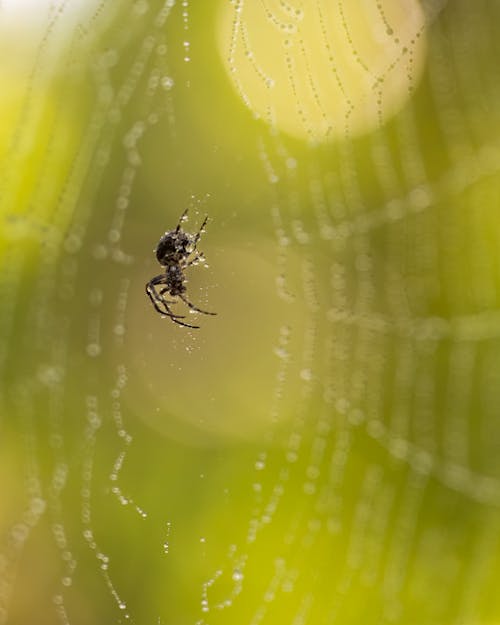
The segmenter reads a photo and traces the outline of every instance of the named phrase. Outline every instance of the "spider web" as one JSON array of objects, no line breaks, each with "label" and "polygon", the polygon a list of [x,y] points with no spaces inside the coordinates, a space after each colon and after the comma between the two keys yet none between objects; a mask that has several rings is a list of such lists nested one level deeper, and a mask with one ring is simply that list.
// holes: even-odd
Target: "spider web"
[{"label": "spider web", "polygon": [[[0,624],[157,623],[163,625],[389,623],[489,624],[498,621],[499,461],[500,349],[498,180],[500,171],[497,2],[421,1],[423,21],[411,41],[425,40],[425,62],[405,65],[406,95],[395,108],[374,89],[375,121],[370,130],[355,129],[356,102],[348,97],[348,75],[334,65],[346,115],[332,125],[318,72],[303,38],[286,77],[292,88],[296,127],[267,101],[260,110],[253,81],[266,92],[283,79],[251,29],[250,11],[259,11],[257,26],[266,29],[317,18],[319,53],[329,56],[328,17],[322,2],[155,2],[79,3],[60,0],[19,18],[5,1],[0,7],[0,30],[4,34],[1,205],[0,351],[1,393]],[[174,309],[200,324],[200,331],[181,328],[153,312],[143,285],[159,271],[152,251],[162,233],[174,227],[186,207],[185,231],[196,232],[207,213],[210,218],[199,244],[208,264],[188,271],[188,298],[203,309],[218,311],[217,317],[193,316],[179,303]],[[355,41],[350,3],[334,2],[349,63],[366,68],[370,63]],[[357,11],[372,14],[367,33],[391,30],[385,2],[364,2]],[[227,11],[229,30],[217,30],[221,11]],[[293,58],[285,45],[276,62]],[[401,70],[395,60],[383,77]],[[394,39],[407,34],[392,23]]]}]

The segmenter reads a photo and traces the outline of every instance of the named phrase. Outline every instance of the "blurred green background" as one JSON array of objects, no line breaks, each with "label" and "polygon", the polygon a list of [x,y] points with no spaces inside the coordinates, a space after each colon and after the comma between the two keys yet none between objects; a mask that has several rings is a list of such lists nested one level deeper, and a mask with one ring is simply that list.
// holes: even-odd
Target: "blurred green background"
[{"label": "blurred green background", "polygon": [[[0,624],[104,623],[230,625],[414,624],[491,625],[500,621],[498,582],[500,479],[500,227],[499,2],[456,0],[333,2],[187,1],[23,2],[0,6],[0,403]],[[189,331],[154,313],[143,287],[160,270],[153,251],[162,233],[174,227],[187,207],[186,231],[195,233],[207,214],[210,218],[199,245],[208,262],[187,271],[189,299],[218,316],[192,316],[201,329]]]}]

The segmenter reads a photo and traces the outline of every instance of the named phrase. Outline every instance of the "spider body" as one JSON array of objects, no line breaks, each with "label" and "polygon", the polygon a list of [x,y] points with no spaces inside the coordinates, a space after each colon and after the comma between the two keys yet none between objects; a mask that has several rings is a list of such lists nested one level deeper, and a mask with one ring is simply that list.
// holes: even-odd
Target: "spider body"
[{"label": "spider body", "polygon": [[185,280],[184,275],[182,270],[178,264],[170,264],[166,266],[166,271],[167,281],[169,285],[169,294],[172,296],[179,296],[186,292]]},{"label": "spider body", "polygon": [[177,297],[183,301],[190,309],[203,314],[212,315],[217,314],[199,308],[190,302],[185,295],[187,289],[186,284],[185,269],[203,259],[203,254],[199,252],[196,247],[208,219],[207,216],[197,234],[192,234],[184,231],[181,226],[187,215],[187,209],[181,216],[175,229],[165,233],[161,238],[155,250],[156,257],[161,266],[165,268],[165,272],[151,279],[146,285],[146,291],[156,311],[162,315],[166,316],[179,325],[192,328],[200,327],[181,321],[185,316],[172,313],[169,305],[176,303],[176,301],[167,299],[166,296]]},{"label": "spider body", "polygon": [[177,232],[175,230],[166,233],[161,238],[156,249],[156,257],[161,266],[166,266],[170,264],[178,264],[191,253],[192,242],[189,235],[181,230]]}]

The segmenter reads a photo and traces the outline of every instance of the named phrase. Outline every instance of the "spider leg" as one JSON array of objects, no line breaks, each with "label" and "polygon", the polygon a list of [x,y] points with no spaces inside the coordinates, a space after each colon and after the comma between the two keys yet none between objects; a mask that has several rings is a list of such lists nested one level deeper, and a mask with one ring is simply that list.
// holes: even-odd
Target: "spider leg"
[{"label": "spider leg", "polygon": [[174,300],[168,300],[163,297],[164,294],[170,292],[170,290],[167,286],[159,291],[159,295],[162,301],[163,302],[169,304],[174,304],[177,302]]},{"label": "spider leg", "polygon": [[[199,329],[199,326],[193,325],[183,322],[177,321],[178,318],[184,318],[184,316],[172,314],[170,314],[171,320],[183,326]],[[159,293],[162,302],[169,311],[167,304],[171,304],[176,303],[175,301],[163,299],[163,294],[169,291],[168,287],[163,288]],[[181,299],[191,308],[196,311],[205,313],[206,314],[217,314],[215,313],[210,313],[201,310],[195,307],[191,304],[180,294]]]},{"label": "spider leg", "polygon": [[[199,329],[199,326],[186,323],[178,320],[184,318],[184,315],[173,314],[168,305],[170,303],[175,303],[167,300],[161,295],[169,290],[167,288],[163,289],[158,293],[154,287],[160,284],[165,284],[165,275],[159,275],[148,282],[146,286],[146,291],[155,309],[163,316],[168,316],[171,320],[179,325],[195,329]],[[164,306],[160,309],[160,304]]]},{"label": "spider leg", "polygon": [[188,267],[194,264],[198,261],[201,260],[205,260],[204,254],[202,253],[197,253],[195,257],[188,262],[187,262],[185,266]]},{"label": "spider leg", "polygon": [[[177,321],[177,319],[186,317],[182,315],[169,314],[173,321],[174,321],[180,325],[187,327],[195,328],[199,328],[199,326],[188,324],[184,322]],[[160,291],[159,295],[162,302],[167,309],[171,312],[167,305],[168,304],[172,304],[177,302],[171,300],[167,300],[162,297],[165,292],[169,292],[169,289],[166,287]],[[198,309],[191,305],[192,308],[200,312],[206,312]],[[187,301],[181,296],[180,296],[183,301]],[[216,314],[214,313],[205,313],[208,314]]]},{"label": "spider leg", "polygon": [[207,223],[208,219],[208,215],[207,215],[204,220],[200,228],[193,241],[193,245],[195,249],[196,245],[200,238],[204,228]]},{"label": "spider leg", "polygon": [[[169,317],[173,320],[176,318],[183,318],[183,315],[176,315],[172,313],[168,307],[167,303],[161,298],[157,294],[152,287],[148,284],[146,291],[155,309],[160,315]],[[163,304],[163,308],[159,307]]]},{"label": "spider leg", "polygon": [[179,294],[179,296],[189,308],[198,312],[209,315],[216,315],[217,313],[204,310],[201,309],[197,307],[181,294]]},{"label": "spider leg", "polygon": [[[168,316],[173,320],[176,318],[184,318],[184,315],[177,315],[171,312],[168,306],[168,302],[162,297],[158,294],[154,287],[159,284],[165,284],[165,276],[159,275],[149,281],[146,285],[146,292],[150,299],[156,311],[162,315]],[[161,306],[162,304],[163,308]]]},{"label": "spider leg", "polygon": [[[184,318],[184,315],[178,315],[171,312],[166,300],[158,295],[154,289],[148,284],[147,292],[152,302],[155,309],[163,316],[168,316],[171,320],[179,325],[186,327],[197,329],[200,327],[195,325],[194,325],[183,322],[178,319]],[[163,304],[164,309],[159,307],[158,303]]]},{"label": "spider leg", "polygon": [[182,326],[191,328],[198,329],[200,328],[200,326],[194,325],[189,324],[178,320],[177,316],[171,316],[172,321]]},{"label": "spider leg", "polygon": [[179,220],[178,224],[176,228],[175,233],[178,233],[184,220],[187,215],[188,211],[188,209],[186,208],[180,217]]}]

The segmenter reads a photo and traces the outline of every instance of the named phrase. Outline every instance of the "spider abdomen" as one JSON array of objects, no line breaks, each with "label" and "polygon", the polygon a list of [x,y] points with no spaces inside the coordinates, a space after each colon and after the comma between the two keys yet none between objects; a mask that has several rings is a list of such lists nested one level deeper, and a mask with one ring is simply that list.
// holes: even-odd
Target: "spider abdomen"
[{"label": "spider abdomen", "polygon": [[182,231],[172,231],[166,233],[160,240],[156,249],[156,256],[159,263],[164,266],[167,266],[172,263],[178,263],[185,258],[191,253],[191,242],[189,236]]}]

